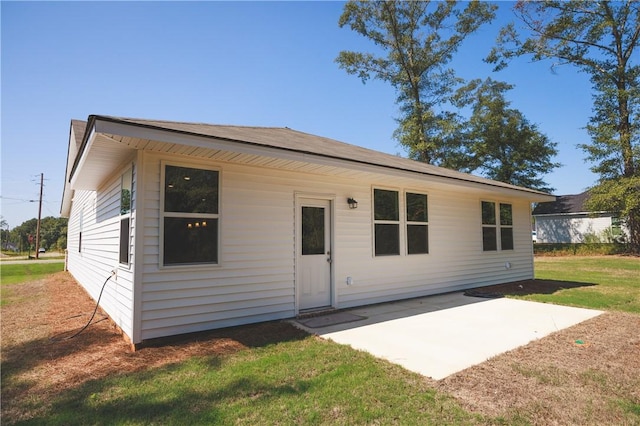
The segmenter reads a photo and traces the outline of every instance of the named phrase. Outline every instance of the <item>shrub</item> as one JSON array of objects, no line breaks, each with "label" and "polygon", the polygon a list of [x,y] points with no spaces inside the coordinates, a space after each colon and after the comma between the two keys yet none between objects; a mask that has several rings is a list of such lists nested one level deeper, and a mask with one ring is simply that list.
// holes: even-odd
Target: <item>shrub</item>
[{"label": "shrub", "polygon": [[616,243],[607,243],[589,242],[587,243],[540,243],[534,244],[534,254],[541,256],[569,256],[578,255],[582,256],[589,255],[609,255],[622,254],[627,252],[627,245]]}]

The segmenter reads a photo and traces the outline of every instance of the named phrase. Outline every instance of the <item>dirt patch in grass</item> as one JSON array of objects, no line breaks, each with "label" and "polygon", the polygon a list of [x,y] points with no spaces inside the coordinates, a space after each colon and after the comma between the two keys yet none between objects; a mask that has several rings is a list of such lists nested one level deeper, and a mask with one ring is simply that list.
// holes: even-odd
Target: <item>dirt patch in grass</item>
[{"label": "dirt patch in grass", "polygon": [[108,375],[139,371],[182,361],[193,356],[223,356],[251,347],[258,347],[273,343],[305,338],[308,334],[286,323],[273,322],[181,336],[171,339],[154,341],[149,347],[133,352],[116,327],[102,311],[98,310],[93,322],[83,333],[72,339],[66,339],[87,324],[96,304],[67,272],[61,272],[40,280],[12,286],[11,299],[17,301],[2,307],[2,408],[2,424],[9,423],[30,418],[46,412],[55,396],[91,380],[104,378]]},{"label": "dirt patch in grass", "polygon": [[448,377],[438,384],[439,388],[452,394],[469,410],[494,416],[523,417],[535,424],[638,424],[640,417],[635,415],[640,403],[640,316],[616,312],[608,312],[597,317],[491,359],[481,364]]},{"label": "dirt patch in grass", "polygon": [[[285,322],[272,322],[195,334],[159,341],[136,352],[132,351],[112,322],[99,310],[93,323],[85,332],[70,340],[65,339],[83,326],[93,311],[94,303],[69,274],[62,272],[41,280],[13,286],[10,297],[17,303],[8,303],[2,310],[2,423],[9,424],[45,414],[55,397],[88,381],[112,375],[149,369],[181,361],[193,356],[224,356],[248,348],[304,338],[308,335]],[[640,419],[640,316],[616,312],[608,312],[600,316],[491,359],[440,381],[425,379],[431,386],[455,396],[467,409],[509,423],[562,424],[632,424]],[[504,293],[523,291],[523,282],[490,290]],[[537,282],[539,293],[552,292],[559,282]]]},{"label": "dirt patch in grass", "polygon": [[[508,352],[441,380],[436,387],[453,395],[470,411],[506,418],[511,421],[523,419],[534,424],[640,424],[640,315],[611,311]],[[549,294],[562,289],[583,286],[588,284],[543,280],[535,280],[487,287],[478,290],[496,297],[504,295]]]}]

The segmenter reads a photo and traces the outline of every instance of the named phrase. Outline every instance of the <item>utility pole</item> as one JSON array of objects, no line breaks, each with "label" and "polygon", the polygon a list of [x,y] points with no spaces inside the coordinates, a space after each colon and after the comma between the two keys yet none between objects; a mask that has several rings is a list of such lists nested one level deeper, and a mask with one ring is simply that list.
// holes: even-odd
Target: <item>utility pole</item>
[{"label": "utility pole", "polygon": [[39,208],[38,215],[36,235],[35,258],[38,259],[39,257],[40,238],[41,216],[42,205],[43,191],[43,173],[41,173],[40,186]]}]

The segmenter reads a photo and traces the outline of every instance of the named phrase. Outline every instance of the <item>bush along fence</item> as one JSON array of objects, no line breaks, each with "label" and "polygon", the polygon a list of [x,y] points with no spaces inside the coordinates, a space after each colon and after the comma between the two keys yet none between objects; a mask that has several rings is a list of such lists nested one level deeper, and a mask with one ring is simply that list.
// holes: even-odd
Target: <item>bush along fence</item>
[{"label": "bush along fence", "polygon": [[538,243],[533,245],[534,255],[545,256],[557,256],[580,255],[608,255],[623,254],[629,251],[626,244],[616,243]]}]

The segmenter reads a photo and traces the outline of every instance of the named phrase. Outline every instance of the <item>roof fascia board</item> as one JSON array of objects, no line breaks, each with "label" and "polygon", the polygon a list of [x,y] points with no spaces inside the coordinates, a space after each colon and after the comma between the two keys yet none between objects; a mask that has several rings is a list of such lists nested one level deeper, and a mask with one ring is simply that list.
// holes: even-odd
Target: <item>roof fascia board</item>
[{"label": "roof fascia board", "polygon": [[92,145],[96,138],[96,134],[95,127],[91,126],[92,127],[88,127],[84,138],[72,170],[71,175],[69,178],[70,187],[73,188],[77,178],[77,171],[82,168],[87,159],[88,154]]},{"label": "roof fascia board", "polygon": [[433,181],[451,185],[454,181],[459,186],[462,182],[466,187],[480,189],[489,187],[502,193],[517,197],[540,202],[555,200],[555,196],[524,188],[518,189],[505,187],[498,184],[478,182],[468,179],[437,175],[432,173],[408,170],[401,168],[356,160],[352,160],[331,156],[284,148],[267,146],[251,142],[205,135],[201,135],[170,129],[163,129],[136,123],[123,122],[107,117],[94,116],[92,132],[111,134],[134,138],[145,139],[168,143],[181,144],[187,144],[191,146],[235,152],[252,155],[270,156],[295,161],[305,161],[323,165],[336,166],[368,172],[386,172],[393,171],[395,175],[405,177],[428,176]]},{"label": "roof fascia board", "polygon": [[77,154],[77,146],[73,147],[74,152],[72,157],[72,140],[78,135],[74,135],[74,130],[72,122],[70,124],[69,136],[69,140],[67,154],[65,174],[65,178],[64,182],[62,199],[60,209],[60,213],[62,217],[68,217],[70,210],[70,204],[73,197],[71,188],[69,186],[69,179],[72,167],[70,163],[71,158],[74,158]]}]

